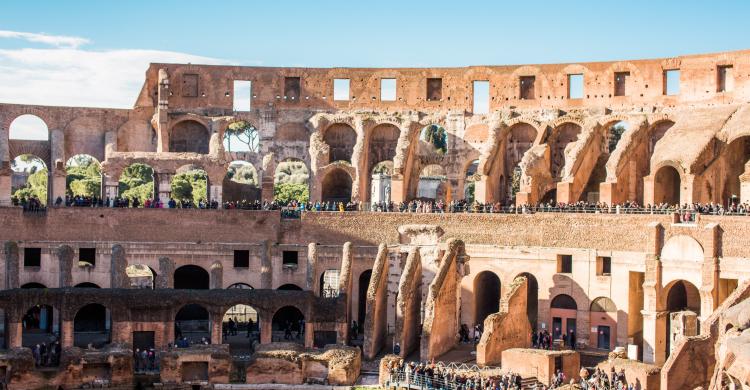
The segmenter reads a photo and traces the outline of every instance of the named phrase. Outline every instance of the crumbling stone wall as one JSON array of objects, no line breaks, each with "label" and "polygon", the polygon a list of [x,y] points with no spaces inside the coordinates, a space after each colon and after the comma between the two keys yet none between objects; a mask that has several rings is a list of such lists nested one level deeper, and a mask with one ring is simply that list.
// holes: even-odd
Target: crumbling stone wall
[{"label": "crumbling stone wall", "polygon": [[408,356],[418,347],[419,339],[420,312],[422,291],[421,292],[422,269],[419,249],[415,247],[410,250],[406,262],[399,281],[396,308],[395,342],[399,343],[401,349],[400,356],[404,357]]},{"label": "crumbling stone wall", "polygon": [[321,351],[304,349],[297,344],[287,343],[274,343],[261,346],[253,356],[246,369],[246,383],[257,384],[265,384],[274,383],[295,385],[310,382],[321,382],[336,386],[346,386],[353,385],[359,376],[361,365],[361,353],[359,348],[351,347],[330,345]]},{"label": "crumbling stone wall", "polygon": [[461,240],[453,239],[447,243],[447,248],[440,261],[439,268],[435,277],[429,286],[424,306],[425,310],[420,348],[420,357],[425,360],[429,360],[438,357],[451,349],[456,345],[459,326],[457,319],[458,309],[457,305],[458,289],[459,283],[458,262],[462,261],[458,257],[464,253],[464,244]]},{"label": "crumbling stone wall", "polygon": [[477,347],[476,361],[480,365],[500,365],[503,351],[512,348],[531,348],[531,335],[532,329],[526,314],[528,282],[527,277],[519,277],[514,280],[501,301],[499,312],[489,315],[484,322],[484,331]]},{"label": "crumbling stone wall", "polygon": [[385,244],[380,244],[371,277],[369,286],[367,292],[367,309],[365,318],[363,350],[365,359],[373,359],[384,346],[387,329],[387,302],[388,260],[387,256],[388,250]]}]

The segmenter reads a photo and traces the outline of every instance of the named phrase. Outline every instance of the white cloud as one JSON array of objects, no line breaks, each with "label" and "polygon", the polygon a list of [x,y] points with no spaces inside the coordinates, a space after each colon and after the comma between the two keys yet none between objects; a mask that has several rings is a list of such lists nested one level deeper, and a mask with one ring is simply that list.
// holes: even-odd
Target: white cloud
[{"label": "white cloud", "polygon": [[35,33],[0,30],[0,38],[9,38],[20,39],[36,43],[41,43],[57,47],[66,48],[77,48],[90,42],[88,39],[79,37],[64,36],[50,35],[42,33]]},{"label": "white cloud", "polygon": [[153,50],[121,50],[93,51],[70,47],[66,48],[37,49],[28,48],[16,49],[0,49],[0,103],[126,108],[132,107],[143,84],[149,63],[181,63],[228,64],[225,60],[177,52]]}]

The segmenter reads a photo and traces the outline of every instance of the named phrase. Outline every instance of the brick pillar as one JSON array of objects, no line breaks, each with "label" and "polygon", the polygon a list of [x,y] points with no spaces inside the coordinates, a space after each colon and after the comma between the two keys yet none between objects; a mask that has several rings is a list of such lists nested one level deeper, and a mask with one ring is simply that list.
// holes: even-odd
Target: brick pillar
[{"label": "brick pillar", "polygon": [[317,268],[316,266],[318,258],[317,257],[317,248],[316,243],[309,243],[308,248],[307,254],[306,271],[306,284],[305,289],[313,292],[317,297],[319,294],[319,289],[317,277]]},{"label": "brick pillar", "polygon": [[61,348],[69,348],[73,346],[74,342],[74,329],[72,320],[62,320],[61,339]]},{"label": "brick pillar", "polygon": [[20,348],[22,345],[22,322],[8,322],[7,336],[8,340],[7,343],[8,348]]},{"label": "brick pillar", "polygon": [[266,315],[262,315],[259,320],[260,322],[259,326],[260,330],[260,344],[267,344],[272,342],[272,313],[267,313]]},{"label": "brick pillar", "polygon": [[110,288],[129,288],[129,279],[126,272],[127,262],[124,248],[119,244],[115,244],[111,250],[110,279]]},{"label": "brick pillar", "polygon": [[162,347],[166,346],[167,344],[175,342],[175,323],[173,317],[171,320],[164,322],[164,326],[163,343]]},{"label": "brick pillar", "polygon": [[62,245],[57,248],[57,253],[59,268],[58,272],[59,274],[59,287],[61,288],[72,287],[72,271],[74,260],[74,250],[70,246],[66,245]]},{"label": "brick pillar", "polygon": [[11,206],[11,184],[12,172],[9,166],[9,162],[5,161],[0,161],[0,207],[4,207]]},{"label": "brick pillar", "polygon": [[556,201],[559,203],[564,203],[568,204],[573,203],[577,201],[577,199],[574,199],[573,189],[573,182],[558,182],[556,185],[557,190],[556,195]]},{"label": "brick pillar", "polygon": [[18,244],[14,241],[6,241],[4,245],[5,269],[5,288],[10,289],[19,288],[19,251]]},{"label": "brick pillar", "polygon": [[313,323],[305,321],[304,347],[309,348],[313,348],[314,340],[314,338]]},{"label": "brick pillar", "polygon": [[111,322],[111,337],[112,343],[132,343],[131,336],[132,331],[131,325],[129,321],[117,321],[113,319]]},{"label": "brick pillar", "polygon": [[211,337],[211,344],[221,344],[223,340],[222,339],[222,333],[223,313],[216,312],[212,312],[210,316],[211,320],[211,327],[210,331]]},{"label": "brick pillar", "polygon": [[159,257],[159,271],[156,278],[155,285],[157,289],[166,289],[174,287],[174,276],[175,266],[173,261],[168,257]]},{"label": "brick pillar", "polygon": [[260,250],[261,252],[260,256],[261,268],[261,289],[271,289],[273,284],[273,268],[271,256],[271,245],[270,241],[266,240],[262,243]]}]

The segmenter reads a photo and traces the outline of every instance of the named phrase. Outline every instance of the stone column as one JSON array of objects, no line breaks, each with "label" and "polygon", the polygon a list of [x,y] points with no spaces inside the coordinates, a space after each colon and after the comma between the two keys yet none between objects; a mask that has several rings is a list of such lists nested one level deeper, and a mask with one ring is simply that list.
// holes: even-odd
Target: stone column
[{"label": "stone column", "polygon": [[155,196],[165,205],[168,203],[171,197],[171,180],[174,175],[171,173],[163,172],[153,174],[155,177]]},{"label": "stone column", "polygon": [[223,267],[220,261],[216,261],[211,265],[210,270],[210,289],[223,289]]},{"label": "stone column", "polygon": [[159,272],[157,276],[155,285],[157,289],[166,289],[174,287],[174,276],[175,266],[173,261],[168,257],[159,257]]},{"label": "stone column", "polygon": [[14,241],[6,241],[4,245],[5,265],[5,288],[10,289],[19,288],[19,251],[18,244]]},{"label": "stone column", "polygon": [[72,287],[72,270],[74,262],[74,250],[70,246],[66,245],[62,245],[57,248],[57,253],[59,268],[58,272],[59,276],[59,287],[61,288]]},{"label": "stone column", "polygon": [[314,295],[319,296],[319,291],[316,268],[317,260],[317,248],[316,243],[309,243],[308,248],[307,254],[306,273],[306,284],[305,289],[309,291],[313,291]]},{"label": "stone column", "polygon": [[125,249],[119,244],[117,244],[112,247],[111,251],[110,274],[110,288],[129,288],[129,279],[126,272],[127,263]]},{"label": "stone column", "polygon": [[272,289],[273,283],[273,268],[271,256],[271,246],[270,241],[266,240],[262,244],[260,250],[261,275],[260,288],[263,289]]}]

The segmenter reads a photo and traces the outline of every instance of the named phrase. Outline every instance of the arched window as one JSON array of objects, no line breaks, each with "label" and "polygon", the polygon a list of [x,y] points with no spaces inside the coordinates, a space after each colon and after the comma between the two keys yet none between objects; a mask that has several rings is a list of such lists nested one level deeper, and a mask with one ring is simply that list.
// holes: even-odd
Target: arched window
[{"label": "arched window", "polygon": [[334,298],[339,296],[339,270],[335,269],[330,269],[321,274],[320,279],[320,296],[327,298]]},{"label": "arched window", "polygon": [[283,341],[304,343],[305,321],[304,315],[298,308],[291,306],[285,306],[276,311],[272,319],[273,341]]},{"label": "arched window", "polygon": [[9,129],[9,139],[14,140],[28,140],[47,141],[49,138],[49,133],[47,124],[40,118],[34,115],[26,114],[18,117],[11,122]]},{"label": "arched window", "polygon": [[89,346],[96,348],[100,348],[110,342],[110,315],[107,309],[101,304],[89,304],[79,309],[74,318],[74,345],[78,347],[85,348]]},{"label": "arched window", "polygon": [[186,265],[176,269],[174,275],[174,289],[210,289],[210,284],[209,282],[210,278],[208,272],[204,269],[195,265]]},{"label": "arched window", "polygon": [[557,295],[552,301],[550,306],[553,308],[562,309],[577,310],[577,305],[574,299],[568,295],[564,294]]}]

